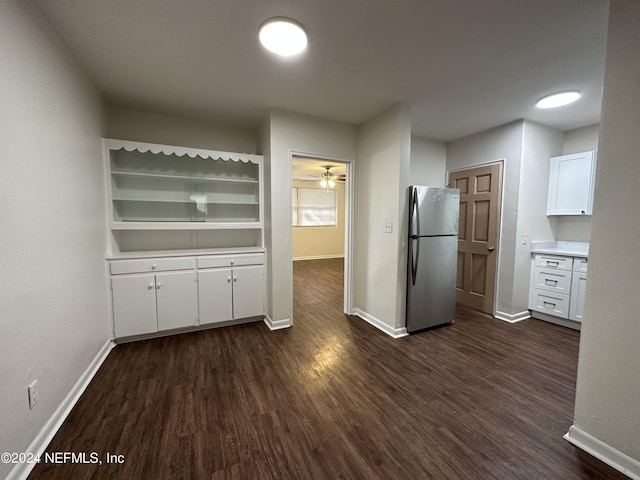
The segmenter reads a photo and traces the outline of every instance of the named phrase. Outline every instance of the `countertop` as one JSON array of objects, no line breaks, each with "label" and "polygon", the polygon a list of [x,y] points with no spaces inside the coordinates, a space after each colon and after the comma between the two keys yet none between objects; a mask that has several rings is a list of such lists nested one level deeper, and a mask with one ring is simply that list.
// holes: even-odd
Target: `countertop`
[{"label": "countertop", "polygon": [[540,242],[542,241],[537,241],[535,242],[531,242],[531,253],[537,253],[559,255],[588,258],[589,250],[589,242],[550,241]]}]

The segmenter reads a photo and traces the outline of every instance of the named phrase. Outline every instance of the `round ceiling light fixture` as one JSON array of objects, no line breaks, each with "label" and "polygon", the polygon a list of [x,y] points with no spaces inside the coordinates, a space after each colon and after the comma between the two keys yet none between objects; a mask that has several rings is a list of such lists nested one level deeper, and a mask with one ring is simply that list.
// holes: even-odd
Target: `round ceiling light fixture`
[{"label": "round ceiling light fixture", "polygon": [[581,93],[578,91],[567,91],[547,96],[541,99],[536,103],[536,107],[543,109],[547,109],[554,108],[566,105],[572,103],[576,101],[581,97]]},{"label": "round ceiling light fixture", "polygon": [[278,55],[286,57],[292,56],[302,52],[307,46],[307,35],[302,25],[298,22],[289,18],[283,17],[275,17],[267,19],[260,27],[259,34],[259,39],[262,45],[268,50]]}]

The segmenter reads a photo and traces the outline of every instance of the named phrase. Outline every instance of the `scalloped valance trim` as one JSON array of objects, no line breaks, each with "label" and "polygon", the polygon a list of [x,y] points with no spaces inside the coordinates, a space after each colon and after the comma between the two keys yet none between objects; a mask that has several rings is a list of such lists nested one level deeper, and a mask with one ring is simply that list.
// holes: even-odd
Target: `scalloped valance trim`
[{"label": "scalloped valance trim", "polygon": [[145,153],[150,152],[154,154],[162,153],[168,155],[187,156],[191,158],[198,157],[204,160],[209,159],[238,162],[258,164],[262,162],[262,155],[199,149],[186,147],[129,141],[110,139],[104,139],[105,145],[111,150],[124,150],[130,152],[137,151],[141,153]]}]

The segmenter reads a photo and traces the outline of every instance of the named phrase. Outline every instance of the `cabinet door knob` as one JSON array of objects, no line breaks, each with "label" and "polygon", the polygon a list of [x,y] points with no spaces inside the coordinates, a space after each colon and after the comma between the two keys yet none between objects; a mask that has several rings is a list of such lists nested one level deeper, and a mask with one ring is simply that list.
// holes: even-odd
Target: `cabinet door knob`
[{"label": "cabinet door knob", "polygon": [[154,284],[152,283],[151,282],[148,286],[148,289],[152,289],[154,288]]},{"label": "cabinet door knob", "polygon": [[162,285],[162,283],[158,282],[160,283],[157,283],[156,289],[159,289]]},{"label": "cabinet door knob", "polygon": [[228,277],[227,280],[229,282],[231,282],[231,277]]},{"label": "cabinet door knob", "polygon": [[234,265],[234,261],[232,259],[230,262],[230,265]]},{"label": "cabinet door knob", "polygon": [[237,280],[237,276],[234,276],[234,282],[238,281]]}]

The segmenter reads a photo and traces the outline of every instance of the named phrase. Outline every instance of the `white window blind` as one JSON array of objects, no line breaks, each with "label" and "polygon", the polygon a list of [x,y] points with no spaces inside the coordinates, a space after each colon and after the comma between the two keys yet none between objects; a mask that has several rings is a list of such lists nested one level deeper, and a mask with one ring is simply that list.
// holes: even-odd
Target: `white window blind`
[{"label": "white window blind", "polygon": [[329,190],[298,188],[293,187],[293,226],[337,226],[337,196],[335,190]]}]

